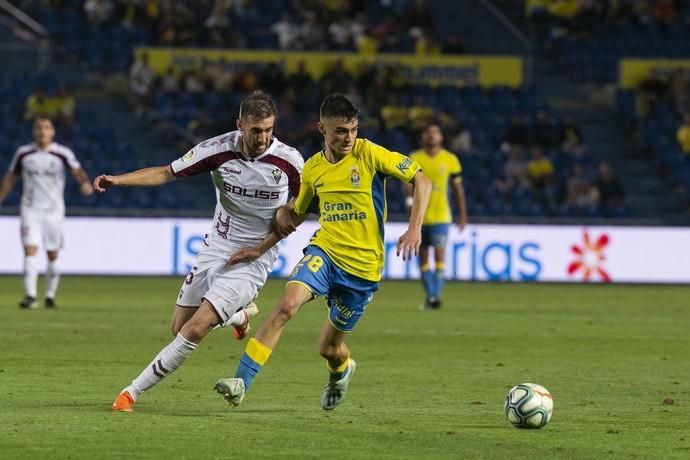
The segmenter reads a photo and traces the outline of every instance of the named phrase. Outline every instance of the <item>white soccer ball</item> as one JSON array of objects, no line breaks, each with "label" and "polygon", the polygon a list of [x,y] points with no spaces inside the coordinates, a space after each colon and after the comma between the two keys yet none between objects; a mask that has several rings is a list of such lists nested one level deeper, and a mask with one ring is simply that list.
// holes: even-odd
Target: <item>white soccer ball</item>
[{"label": "white soccer ball", "polygon": [[550,421],[553,410],[553,400],[549,391],[545,388],[539,385],[531,383],[525,383],[514,386],[508,393],[505,400],[505,413],[508,419],[515,427],[527,429],[538,429],[544,426]]}]

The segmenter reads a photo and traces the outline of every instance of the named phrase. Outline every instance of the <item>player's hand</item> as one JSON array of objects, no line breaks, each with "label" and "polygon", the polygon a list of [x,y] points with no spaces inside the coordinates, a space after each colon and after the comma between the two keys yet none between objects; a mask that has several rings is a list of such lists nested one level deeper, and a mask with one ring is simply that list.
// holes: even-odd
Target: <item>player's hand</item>
[{"label": "player's hand", "polygon": [[250,248],[244,248],[240,249],[231,255],[226,262],[225,267],[229,267],[236,264],[244,262],[250,262],[255,260],[260,257],[263,253],[260,248],[256,247]]},{"label": "player's hand", "polygon": [[94,190],[90,182],[86,181],[80,185],[81,193],[85,196],[89,196],[93,194]]},{"label": "player's hand", "polygon": [[274,218],[273,226],[276,232],[282,237],[286,237],[295,231],[296,227],[293,221],[291,209],[286,207],[280,207],[276,213],[275,220]]},{"label": "player's hand", "polygon": [[112,186],[116,185],[115,181],[114,176],[106,175],[100,175],[94,179],[93,183],[93,187],[97,192],[102,193]]},{"label": "player's hand", "polygon": [[409,260],[418,255],[421,242],[421,231],[413,231],[408,229],[403,235],[401,235],[397,243],[397,248],[396,255],[400,256],[401,254],[404,261]]},{"label": "player's hand", "polygon": [[458,228],[461,233],[463,232],[467,224],[467,216],[465,215],[461,215],[458,217],[457,224]]}]

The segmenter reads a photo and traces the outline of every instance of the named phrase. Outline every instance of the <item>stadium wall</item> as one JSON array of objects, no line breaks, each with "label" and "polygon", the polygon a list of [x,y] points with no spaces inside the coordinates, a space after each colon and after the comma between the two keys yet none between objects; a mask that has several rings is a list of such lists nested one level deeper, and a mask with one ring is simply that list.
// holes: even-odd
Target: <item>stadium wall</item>
[{"label": "stadium wall", "polygon": [[[575,282],[690,283],[690,228],[635,227],[526,226],[522,225],[471,225],[462,234],[455,228],[451,228],[446,265],[449,279],[469,280]],[[65,248],[60,257],[61,272],[68,274],[130,275],[183,275],[189,270],[205,234],[210,228],[208,219],[141,218],[97,218],[69,217],[65,223]],[[3,240],[0,255],[0,274],[18,274],[23,269],[18,217],[0,217],[0,234]],[[303,248],[316,228],[316,222],[308,221],[295,233],[281,243],[280,255],[273,272],[273,276],[286,277],[301,257]],[[387,223],[386,228],[386,264],[383,277],[393,279],[414,279],[420,276],[415,262],[404,262],[395,255],[396,240],[406,227],[400,223]]]},{"label": "stadium wall", "polygon": [[634,59],[623,59],[619,61],[619,86],[626,89],[636,89],[645,77],[647,77],[652,69],[656,69],[663,74],[666,73],[670,74],[677,69],[690,69],[690,60],[686,59]]}]

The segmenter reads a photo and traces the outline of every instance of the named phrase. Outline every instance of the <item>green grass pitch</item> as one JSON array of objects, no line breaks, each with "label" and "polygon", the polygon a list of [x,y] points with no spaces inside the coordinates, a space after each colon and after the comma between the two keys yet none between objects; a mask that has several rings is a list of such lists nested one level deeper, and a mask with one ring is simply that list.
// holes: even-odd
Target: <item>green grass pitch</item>
[{"label": "green grass pitch", "polygon": [[[244,347],[228,330],[214,331],[181,369],[143,396],[131,414],[110,412],[113,397],[172,339],[167,325],[181,278],[63,278],[58,311],[21,311],[16,305],[22,293],[19,277],[0,277],[0,306],[4,322],[0,336],[0,458],[26,458],[170,458],[323,458],[422,459],[439,458],[494,459],[690,458],[690,287],[591,286],[448,283],[442,311],[420,313],[421,288],[417,283],[385,282],[349,341],[359,365],[346,401],[334,412],[321,411],[318,402],[327,371],[315,348],[325,313],[322,300],[305,305],[286,330],[280,343],[241,406],[232,410],[211,389],[216,378],[232,375]],[[511,427],[502,412],[506,390],[520,382],[537,382],[553,392],[555,409],[551,423],[542,430],[524,431]],[[258,299],[263,319],[282,291],[282,280],[271,280]]]}]

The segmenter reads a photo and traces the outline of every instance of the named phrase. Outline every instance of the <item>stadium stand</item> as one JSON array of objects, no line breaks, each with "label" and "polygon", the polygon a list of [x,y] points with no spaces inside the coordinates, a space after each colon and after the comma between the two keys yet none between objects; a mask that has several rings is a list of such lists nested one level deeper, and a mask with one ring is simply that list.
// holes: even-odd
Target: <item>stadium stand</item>
[{"label": "stadium stand", "polygon": [[[602,2],[585,2],[592,10],[565,8],[574,2],[557,2],[562,9],[531,12],[529,2],[492,1],[532,37],[543,37],[569,75],[536,78],[520,88],[409,84],[393,65],[379,64],[352,73],[334,61],[332,70],[315,82],[306,70],[287,74],[283,66],[258,64],[240,66],[222,59],[192,72],[173,67],[156,76],[142,55],[135,61],[133,50],[142,45],[157,46],[286,50],[319,49],[336,51],[434,53],[451,51],[529,53],[481,2],[469,2],[466,9],[482,19],[482,32],[466,17],[442,2],[391,1],[387,2],[278,2],[267,0],[233,3],[209,1],[130,2],[34,1],[18,2],[49,30],[51,39],[76,63],[105,76],[130,74],[130,108],[103,97],[78,97],[71,143],[93,168],[113,171],[173,158],[194,140],[233,127],[238,101],[250,90],[261,87],[279,100],[280,114],[276,132],[281,139],[298,146],[307,157],[319,149],[321,140],[314,126],[314,109],[322,95],[335,89],[347,92],[364,107],[360,134],[404,153],[416,147],[416,131],[425,119],[439,120],[444,127],[447,144],[461,156],[470,214],[482,217],[619,219],[649,217],[649,201],[639,196],[659,186],[649,177],[640,178],[642,163],[628,164],[610,151],[627,148],[624,131],[591,108],[563,107],[561,94],[568,84],[564,79],[607,81],[615,76],[607,64],[622,55],[647,55],[645,49],[624,40],[645,23],[640,16],[626,16]],[[108,206],[162,207],[190,210],[211,196],[201,184],[184,184],[185,192],[172,199],[165,187],[158,192],[122,192]],[[17,116],[25,98],[41,86],[32,83],[18,90],[7,83],[2,86],[22,100],[9,116]],[[649,27],[671,35],[683,24],[654,16]],[[389,190],[391,214],[404,213],[402,191],[396,185]],[[175,137],[175,141],[147,138],[152,116],[164,137]],[[607,36],[598,36],[612,24],[621,30],[633,28],[613,41]],[[497,37],[495,46],[487,46],[485,32]],[[5,136],[5,146],[16,142],[20,136]],[[187,133],[183,141],[169,132]],[[677,212],[677,206],[669,206],[668,214]],[[5,82],[17,78],[6,73]],[[601,72],[585,76],[577,72]],[[619,99],[631,98],[620,91]],[[678,7],[679,18],[686,10]],[[612,42],[616,52],[607,49]]]}]

